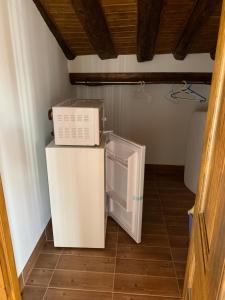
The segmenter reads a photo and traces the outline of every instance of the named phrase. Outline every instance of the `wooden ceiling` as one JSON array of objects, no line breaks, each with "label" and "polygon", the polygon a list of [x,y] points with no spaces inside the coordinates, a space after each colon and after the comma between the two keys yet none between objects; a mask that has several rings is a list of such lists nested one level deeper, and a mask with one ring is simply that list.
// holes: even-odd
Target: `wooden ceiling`
[{"label": "wooden ceiling", "polygon": [[33,0],[40,12],[68,59],[73,59],[79,55],[97,54],[102,59],[106,59],[116,57],[120,54],[136,54],[139,62],[153,59],[155,54],[159,54],[172,53],[176,59],[184,59],[188,53],[210,53],[214,57],[218,32],[222,0]]}]

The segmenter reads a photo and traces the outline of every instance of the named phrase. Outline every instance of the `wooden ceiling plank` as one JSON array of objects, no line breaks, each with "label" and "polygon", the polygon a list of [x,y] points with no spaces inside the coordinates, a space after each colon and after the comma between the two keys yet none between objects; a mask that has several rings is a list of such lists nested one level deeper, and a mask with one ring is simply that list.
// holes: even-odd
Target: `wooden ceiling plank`
[{"label": "wooden ceiling plank", "polygon": [[175,59],[179,60],[183,60],[186,56],[191,47],[192,41],[204,23],[210,16],[216,8],[220,0],[196,0],[196,1],[191,14],[184,28],[173,53]]},{"label": "wooden ceiling plank", "polygon": [[67,44],[60,32],[53,21],[51,19],[41,2],[40,0],[33,0],[34,3],[39,11],[45,22],[48,27],[54,36],[58,43],[65,55],[67,59],[72,60],[77,56],[74,53]]},{"label": "wooden ceiling plank", "polygon": [[101,59],[116,58],[117,56],[108,26],[107,25],[103,11],[100,2],[97,0],[71,0],[76,14],[82,26],[88,37],[89,41]]},{"label": "wooden ceiling plank", "polygon": [[163,6],[163,0],[138,0],[137,4],[138,6],[138,20],[137,25],[138,23],[137,36],[137,60],[140,62],[151,60],[153,59],[155,52],[155,46],[158,32],[159,28],[161,11]]}]

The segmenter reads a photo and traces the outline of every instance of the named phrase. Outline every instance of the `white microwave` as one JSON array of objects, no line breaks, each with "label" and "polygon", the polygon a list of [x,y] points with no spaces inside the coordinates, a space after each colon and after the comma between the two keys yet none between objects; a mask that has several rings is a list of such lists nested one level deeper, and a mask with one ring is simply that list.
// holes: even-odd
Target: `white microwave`
[{"label": "white microwave", "polygon": [[68,99],[62,102],[61,102],[52,108],[53,117],[53,121],[55,140],[55,145],[68,145],[91,146],[100,145],[101,137],[103,133],[104,123],[104,105],[102,100],[72,99]]}]

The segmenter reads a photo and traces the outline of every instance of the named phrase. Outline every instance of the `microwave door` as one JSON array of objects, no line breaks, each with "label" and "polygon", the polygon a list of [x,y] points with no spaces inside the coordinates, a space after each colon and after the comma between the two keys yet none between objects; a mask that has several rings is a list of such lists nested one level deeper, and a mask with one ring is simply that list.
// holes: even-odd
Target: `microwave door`
[{"label": "microwave door", "polygon": [[143,200],[144,171],[145,165],[145,146],[140,145],[122,138],[114,134],[108,134],[108,141],[106,145],[106,187],[109,209],[109,214],[137,243],[141,243],[142,216]]}]

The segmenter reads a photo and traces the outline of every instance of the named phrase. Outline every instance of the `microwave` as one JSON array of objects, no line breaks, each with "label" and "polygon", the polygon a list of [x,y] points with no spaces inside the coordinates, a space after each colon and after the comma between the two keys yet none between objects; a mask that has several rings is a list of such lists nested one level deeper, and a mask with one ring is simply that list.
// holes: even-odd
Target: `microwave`
[{"label": "microwave", "polygon": [[68,145],[91,146],[100,145],[101,139],[103,133],[104,125],[104,104],[102,100],[74,99],[68,99],[52,107],[53,125],[54,129],[55,143],[57,145]]}]

